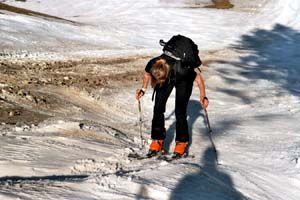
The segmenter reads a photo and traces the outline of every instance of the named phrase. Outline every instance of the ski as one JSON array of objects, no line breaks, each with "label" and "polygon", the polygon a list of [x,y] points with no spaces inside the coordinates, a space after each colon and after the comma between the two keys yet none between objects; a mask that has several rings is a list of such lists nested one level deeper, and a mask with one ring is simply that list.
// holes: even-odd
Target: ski
[{"label": "ski", "polygon": [[177,154],[174,154],[170,155],[164,155],[158,156],[158,158],[156,159],[168,162],[170,162],[183,159],[188,158],[195,158],[195,156],[193,155],[186,154],[181,156]]},{"label": "ski", "polygon": [[145,154],[147,155],[142,155],[138,153],[129,153],[128,156],[129,159],[134,159],[139,160],[148,159],[159,156],[157,153],[157,155],[153,155]]},{"label": "ski", "polygon": [[196,158],[194,157],[196,156],[187,154],[181,155],[176,154],[173,154],[169,155],[163,155],[158,157],[158,159],[167,161],[169,162],[182,159],[189,158]]},{"label": "ski", "polygon": [[195,158],[195,155],[186,154],[181,156],[173,154],[156,154],[152,155],[146,154],[147,155],[142,155],[138,153],[129,153],[128,156],[129,159],[133,159],[140,160],[156,158],[158,160],[170,162],[177,160],[189,158]]},{"label": "ski", "polygon": [[167,154],[164,152],[152,153],[148,152],[147,154],[143,155],[140,154],[135,152],[136,153],[130,153],[128,154],[128,158],[133,159],[141,160],[145,159],[158,158],[162,156],[165,156],[170,155],[172,154]]}]

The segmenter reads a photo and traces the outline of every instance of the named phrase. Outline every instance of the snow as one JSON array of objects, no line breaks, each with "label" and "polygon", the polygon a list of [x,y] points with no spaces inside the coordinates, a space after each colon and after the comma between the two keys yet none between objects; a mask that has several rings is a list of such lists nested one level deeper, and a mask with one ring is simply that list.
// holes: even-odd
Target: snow
[{"label": "snow", "polygon": [[[198,101],[199,91],[195,86],[189,105],[188,117],[191,139],[190,154],[195,156],[170,163],[156,159],[140,160],[131,160],[127,157],[128,153],[139,150],[140,139],[137,104],[134,99],[135,89],[141,85],[135,84],[124,90],[102,96],[98,100],[88,97],[81,93],[73,95],[64,91],[59,94],[80,106],[86,112],[74,111],[74,115],[60,118],[50,118],[37,126],[13,127],[6,125],[0,125],[0,199],[8,200],[13,199],[200,199],[223,200],[227,199],[280,200],[300,200],[299,132],[300,104],[299,58],[300,26],[299,14],[300,2],[295,0],[231,1],[236,7],[232,10],[218,10],[202,8],[189,8],[193,1],[179,1],[175,4],[170,1],[146,0],[100,1],[28,0],[24,2],[5,0],[4,3],[21,7],[78,22],[78,24],[35,16],[21,15],[0,10],[0,36],[2,59],[9,59],[17,57],[56,59],[91,56],[113,57],[117,55],[156,55],[160,53],[159,39],[167,40],[173,35],[179,33],[189,36],[199,45],[201,59],[212,61],[202,67],[209,100],[208,112],[219,157],[220,165],[214,163],[214,156],[210,146],[204,115]],[[151,100],[152,93],[150,89],[142,99],[143,129],[143,136],[148,146],[153,104]],[[175,129],[174,102],[175,96],[173,91],[167,104],[166,119],[166,127],[168,131],[167,150],[172,151],[174,144],[173,138]],[[79,120],[86,120],[84,127],[80,127]],[[208,1],[200,1],[196,3],[206,5]],[[147,152],[147,145],[141,152]]]},{"label": "snow", "polygon": [[[179,1],[179,3],[175,4],[169,2],[148,0],[138,1],[126,0],[121,3],[118,1],[56,1],[44,0],[43,2],[32,0],[25,2],[10,1],[4,1],[8,3],[62,18],[83,23],[81,26],[57,23],[57,21],[49,20],[36,20],[35,17],[27,16],[0,16],[1,32],[0,40],[9,48],[18,52],[27,51],[29,55],[40,50],[50,52],[57,52],[65,54],[66,48],[71,48],[78,51],[85,49],[98,51],[107,50],[129,49],[133,52],[139,52],[141,49],[152,53],[160,48],[158,44],[159,39],[167,40],[173,35],[179,33],[189,36],[196,42],[201,50],[214,49],[219,49],[234,42],[241,34],[246,33],[255,28],[263,27],[265,28],[275,23],[297,23],[294,19],[299,10],[298,3],[281,1],[261,2],[267,5],[264,12],[242,12],[235,10],[188,9],[188,6],[193,3],[186,3]],[[13,30],[6,29],[8,23]],[[296,13],[287,14],[291,10]],[[240,19],[248,19],[246,23]],[[12,35],[13,31],[18,33]]]}]

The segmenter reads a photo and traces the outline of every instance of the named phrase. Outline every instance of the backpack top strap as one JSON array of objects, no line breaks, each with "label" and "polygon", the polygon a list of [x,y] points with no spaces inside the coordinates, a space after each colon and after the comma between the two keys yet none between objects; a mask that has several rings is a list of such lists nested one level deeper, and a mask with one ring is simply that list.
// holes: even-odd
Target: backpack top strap
[{"label": "backpack top strap", "polygon": [[178,61],[181,60],[180,58],[175,56],[172,52],[165,50],[164,50],[163,54],[164,54]]}]

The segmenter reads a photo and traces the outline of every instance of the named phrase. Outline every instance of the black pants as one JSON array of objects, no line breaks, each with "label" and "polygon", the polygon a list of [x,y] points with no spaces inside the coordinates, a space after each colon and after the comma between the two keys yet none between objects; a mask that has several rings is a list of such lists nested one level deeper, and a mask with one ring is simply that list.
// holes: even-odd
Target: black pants
[{"label": "black pants", "polygon": [[176,91],[175,107],[176,123],[176,141],[187,142],[189,141],[189,133],[187,119],[187,107],[190,97],[192,93],[193,85],[193,79],[189,80],[181,81],[174,81],[166,82],[163,86],[156,88],[156,93],[154,109],[152,123],[151,138],[154,140],[165,139],[166,135],[164,112],[165,114],[167,100],[171,93],[173,88],[175,87]]}]

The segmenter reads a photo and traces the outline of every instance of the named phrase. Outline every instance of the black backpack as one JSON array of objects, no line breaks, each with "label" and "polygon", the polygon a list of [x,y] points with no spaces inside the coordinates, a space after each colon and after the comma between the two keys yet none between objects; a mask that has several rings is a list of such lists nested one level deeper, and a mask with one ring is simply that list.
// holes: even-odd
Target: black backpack
[{"label": "black backpack", "polygon": [[200,59],[198,54],[199,54],[198,46],[189,38],[181,35],[176,35],[171,38],[168,42],[163,42],[163,40],[160,40],[160,44],[164,46],[163,49],[164,53],[168,55],[168,53],[170,53],[174,56],[180,59],[182,64],[185,66],[195,68],[199,67],[202,63]]}]

